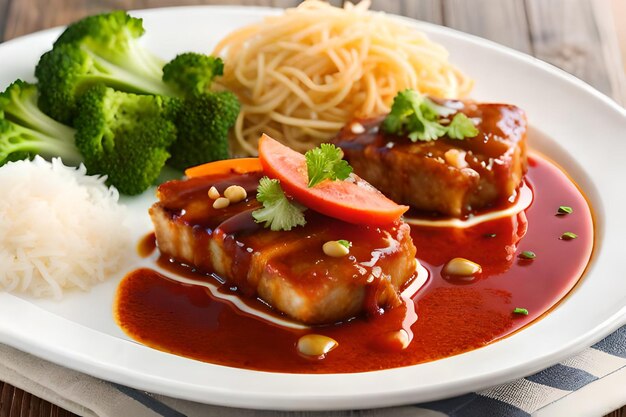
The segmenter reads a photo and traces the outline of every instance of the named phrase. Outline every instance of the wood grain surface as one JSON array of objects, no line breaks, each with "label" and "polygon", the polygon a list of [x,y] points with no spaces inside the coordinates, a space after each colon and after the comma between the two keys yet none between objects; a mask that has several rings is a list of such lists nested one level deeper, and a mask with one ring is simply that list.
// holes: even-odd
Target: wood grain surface
[{"label": "wood grain surface", "polygon": [[[598,7],[608,7],[608,2],[600,0],[372,0],[372,9],[385,11],[451,27],[469,33],[486,38],[537,57],[577,76],[622,104],[626,104],[626,83],[624,73],[620,65],[616,65],[620,53],[615,40],[607,38],[614,35],[614,30],[607,30],[609,13],[598,12]],[[288,7],[298,4],[299,0],[114,0],[0,0],[0,41],[7,40],[43,29],[66,24],[90,14],[116,9],[137,9],[172,6],[211,4],[234,4],[279,7]],[[0,382],[0,417],[65,417],[73,414],[10,385]],[[607,415],[611,417],[626,417],[626,406]],[[331,0],[334,5],[340,5],[342,0]]]},{"label": "wood grain surface", "polygon": [[22,390],[0,381],[0,417],[75,417],[76,415],[46,401],[32,395]]},{"label": "wood grain surface", "polygon": [[[525,10],[525,3],[518,0],[500,0],[496,2],[489,0],[476,0],[472,1],[460,0],[446,0],[444,4],[444,25],[485,38],[490,39],[525,53],[532,54],[532,50],[529,33],[529,27]],[[476,13],[475,9],[482,10],[489,10],[489,13]]]},{"label": "wood grain surface", "polygon": [[[601,0],[372,0],[372,9],[381,10],[447,26],[486,38],[540,58],[577,76],[622,104],[626,104],[626,81],[622,68],[617,64],[620,51],[616,41],[608,41],[602,29],[610,20],[596,10],[603,5],[608,8],[608,2]],[[288,7],[298,4],[299,0],[103,0],[0,0],[0,39],[6,40],[42,29],[66,24],[89,14],[115,9],[136,9],[173,6],[208,4],[235,4],[277,7]],[[340,4],[342,0],[331,0],[335,4]]]}]

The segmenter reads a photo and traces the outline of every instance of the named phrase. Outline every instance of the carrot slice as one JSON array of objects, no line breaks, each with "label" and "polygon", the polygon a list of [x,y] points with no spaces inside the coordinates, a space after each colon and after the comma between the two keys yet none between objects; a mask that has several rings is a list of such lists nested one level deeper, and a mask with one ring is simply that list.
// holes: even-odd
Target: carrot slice
[{"label": "carrot slice", "polygon": [[189,178],[211,175],[220,174],[236,173],[239,174],[262,171],[263,168],[258,158],[237,158],[233,159],[223,160],[208,163],[189,168],[185,171],[185,175]]},{"label": "carrot slice", "polygon": [[334,181],[326,180],[311,188],[307,188],[308,178],[305,156],[281,144],[267,135],[263,135],[259,142],[259,158],[265,174],[280,181],[284,191],[305,206],[326,215],[351,223],[377,225],[389,224],[397,220],[409,207],[397,204],[388,198],[364,180],[355,175],[352,176],[355,180]]}]

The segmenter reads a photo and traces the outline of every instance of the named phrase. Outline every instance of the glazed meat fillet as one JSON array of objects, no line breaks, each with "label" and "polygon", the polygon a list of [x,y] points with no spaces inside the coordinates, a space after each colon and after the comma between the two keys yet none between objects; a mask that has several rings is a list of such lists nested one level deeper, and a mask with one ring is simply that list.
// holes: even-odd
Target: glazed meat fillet
[{"label": "glazed meat fillet", "polygon": [[413,143],[407,138],[382,133],[380,127],[384,117],[374,119],[358,120],[348,124],[341,130],[334,143],[344,151],[345,157],[358,175],[398,203],[405,204],[424,212],[432,212],[455,217],[463,217],[475,210],[498,205],[514,197],[525,173],[527,164],[526,147],[526,118],[523,110],[511,105],[466,103],[458,101],[447,101],[447,105],[464,113],[475,121],[479,134],[475,137],[462,140],[455,140],[444,137],[434,141]]},{"label": "glazed meat fillet", "polygon": [[[409,225],[399,221],[386,227],[375,227],[351,224],[324,216],[308,209],[305,213],[307,225],[287,231],[271,231],[254,222],[251,213],[259,207],[255,194],[260,174],[233,175],[195,178],[182,181],[169,181],[158,188],[159,201],[151,207],[150,214],[155,227],[157,243],[162,254],[202,271],[219,275],[229,287],[235,286],[245,296],[258,297],[275,309],[301,322],[311,324],[333,323],[382,308],[395,306],[401,302],[399,293],[414,276],[416,263],[415,256],[416,250],[411,240]],[[216,210],[207,194],[211,186],[215,186],[221,194],[228,186],[236,184],[244,187],[248,194],[247,200]],[[325,255],[321,247],[326,241],[344,239],[352,242],[349,256],[336,258]]]}]

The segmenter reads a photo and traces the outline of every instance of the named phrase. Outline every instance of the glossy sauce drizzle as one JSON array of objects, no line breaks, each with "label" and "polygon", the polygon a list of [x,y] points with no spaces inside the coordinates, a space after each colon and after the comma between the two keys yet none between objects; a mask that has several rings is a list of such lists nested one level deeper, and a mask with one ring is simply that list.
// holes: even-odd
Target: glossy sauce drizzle
[{"label": "glossy sauce drizzle", "polygon": [[[404,304],[381,315],[354,319],[344,323],[301,330],[282,328],[245,314],[224,301],[214,299],[206,288],[178,283],[148,268],[133,271],[120,284],[115,306],[116,317],[121,328],[134,339],[154,348],[195,359],[228,366],[276,372],[323,373],[361,372],[405,366],[438,359],[478,348],[509,335],[542,315],[562,299],[577,283],[590,259],[593,246],[593,221],[588,203],[576,187],[560,170],[544,159],[531,157],[527,181],[534,190],[535,200],[527,211],[513,217],[495,220],[465,229],[413,227],[411,235],[418,250],[417,257],[431,274],[427,285]],[[337,340],[340,344],[322,360],[306,359],[295,348],[298,338],[307,333],[323,334]],[[482,265],[482,272],[472,279],[456,279],[440,275],[443,265],[453,257],[464,257]],[[161,258],[160,264],[176,273],[200,280],[215,279],[210,276],[195,273],[190,269]],[[412,343],[405,347],[390,335],[397,335],[399,331],[406,331]],[[532,260],[518,259],[519,252],[531,250],[538,256]],[[572,206],[573,214],[555,215],[560,205]],[[559,236],[568,231],[579,235],[575,240],[561,240]],[[266,305],[255,299],[245,301],[260,309],[271,310]],[[527,308],[529,316],[512,314],[516,307]],[[220,291],[231,292],[236,290],[224,284]]]}]

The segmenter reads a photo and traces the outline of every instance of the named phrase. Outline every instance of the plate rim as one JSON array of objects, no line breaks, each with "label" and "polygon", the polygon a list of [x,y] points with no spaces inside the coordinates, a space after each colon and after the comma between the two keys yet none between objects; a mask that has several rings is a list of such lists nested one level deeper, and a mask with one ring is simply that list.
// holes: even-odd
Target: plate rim
[{"label": "plate rim", "polygon": [[[18,333],[16,326],[7,326],[5,321],[0,320],[0,341],[37,356],[78,371],[111,381],[162,394],[219,405],[245,407],[261,409],[305,410],[350,409],[357,403],[361,407],[381,407],[444,398],[484,388],[535,372],[569,356],[577,350],[589,346],[611,332],[626,324],[626,304],[622,309],[605,319],[602,324],[573,339],[559,351],[545,353],[536,358],[530,367],[528,363],[506,367],[468,379],[461,379],[444,387],[430,386],[418,397],[411,388],[389,392],[354,394],[329,393],[325,395],[315,394],[303,397],[280,393],[274,395],[246,393],[246,399],[238,392],[218,387],[207,388],[179,382],[174,387],[167,379],[133,370],[115,367],[94,358],[49,346]],[[580,89],[600,100],[626,121],[626,111],[613,100],[576,77],[558,68],[525,54],[488,40],[452,29],[406,17],[386,14],[395,19],[399,19],[419,28],[449,36],[504,54],[527,63],[566,81],[574,87]],[[206,5],[195,6],[170,7],[136,10],[131,12],[142,17],[174,10],[192,11],[198,9],[234,13],[243,11],[255,13],[260,17],[267,13],[278,12],[283,9],[251,6],[224,6]],[[235,374],[249,373],[269,375],[272,379],[295,376],[306,379],[319,380],[335,377],[350,379],[366,374],[393,374],[400,370],[433,364],[432,363],[388,370],[353,374],[328,374],[324,375],[280,374],[244,370],[209,364],[210,368],[226,368]],[[0,44],[0,48],[19,46],[20,42],[36,41],[38,37],[50,36],[61,29],[57,27],[29,34]],[[54,316],[54,321],[65,321],[69,329],[76,330],[80,328],[106,337],[110,336],[62,318]],[[157,351],[119,338],[123,345],[130,343],[142,350]],[[0,312],[10,313],[6,308],[12,302],[0,304]],[[1,294],[2,298],[19,300],[7,294]],[[29,325],[18,320],[14,324]],[[460,358],[475,351],[453,357]],[[207,365],[200,362],[185,359],[192,362]],[[161,355],[169,355],[159,351]]]}]

